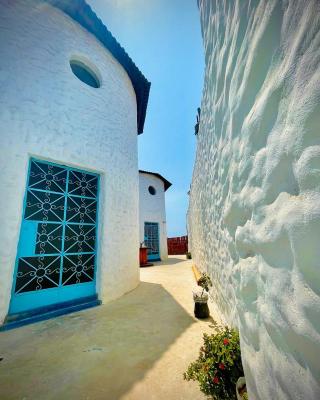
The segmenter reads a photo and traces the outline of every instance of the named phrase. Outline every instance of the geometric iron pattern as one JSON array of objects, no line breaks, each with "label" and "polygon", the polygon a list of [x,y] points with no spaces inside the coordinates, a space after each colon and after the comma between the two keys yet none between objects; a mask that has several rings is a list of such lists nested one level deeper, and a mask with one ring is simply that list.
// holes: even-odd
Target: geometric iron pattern
[{"label": "geometric iron pattern", "polygon": [[145,244],[148,249],[147,251],[148,255],[158,255],[159,253],[159,244],[158,227],[158,223],[145,222],[144,230]]},{"label": "geometric iron pattern", "polygon": [[18,261],[18,269],[16,277],[15,293],[27,292],[88,282],[93,281],[95,272],[97,200],[98,188],[98,176],[90,173],[52,164],[46,162],[31,160],[24,213],[24,220],[37,221],[37,230],[34,245],[34,257],[20,257]]},{"label": "geometric iron pattern", "polygon": [[45,223],[39,223],[37,229],[36,247],[35,252],[38,254],[50,254],[59,253],[62,251],[63,239],[63,224]]},{"label": "geometric iron pattern", "polygon": [[15,292],[18,293],[56,287],[59,285],[60,269],[60,257],[52,256],[43,256],[39,257],[24,257],[19,259],[18,270],[16,282]]},{"label": "geometric iron pattern", "polygon": [[80,197],[68,196],[67,201],[67,208],[66,219],[68,222],[85,223],[94,224],[96,219],[96,212],[97,204],[96,200]]},{"label": "geometric iron pattern", "polygon": [[76,255],[67,255],[64,257],[63,268],[63,278],[62,285],[69,285],[86,282],[93,281],[94,277],[95,254],[78,254]]}]

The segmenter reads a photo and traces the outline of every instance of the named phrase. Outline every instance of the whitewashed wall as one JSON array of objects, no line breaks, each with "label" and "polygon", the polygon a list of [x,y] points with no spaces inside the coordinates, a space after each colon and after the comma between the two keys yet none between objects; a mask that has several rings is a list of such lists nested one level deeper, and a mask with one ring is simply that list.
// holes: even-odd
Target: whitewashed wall
[{"label": "whitewashed wall", "polygon": [[[140,242],[144,242],[144,222],[155,222],[159,224],[160,255],[161,260],[165,260],[168,258],[167,239],[166,221],[165,200],[164,182],[154,175],[143,173],[139,173],[139,208],[140,230]],[[156,190],[156,195],[151,195],[148,190],[149,186],[153,186]]]},{"label": "whitewashed wall", "polygon": [[[31,1],[8,1],[0,0],[0,119],[1,139],[0,158],[1,186],[0,207],[1,211],[0,248],[1,265],[0,288],[0,325],[8,310],[19,233],[29,157],[32,156],[100,173],[101,181],[99,228],[98,289],[99,296],[104,302],[119,296],[135,287],[139,280],[138,257],[139,238],[138,219],[138,182],[136,104],[135,94],[130,80],[123,68],[93,36],[59,10]],[[103,82],[99,89],[91,88],[80,81],[72,74],[69,63],[70,57],[77,55],[88,58],[99,70]]]},{"label": "whitewashed wall", "polygon": [[234,0],[200,0],[199,4],[205,49],[206,69],[200,128],[190,199],[188,226],[194,261],[203,270],[208,270],[214,281],[213,296],[227,322],[240,327],[242,352],[250,399],[302,399],[315,400],[320,398],[320,5],[318,0],[260,0],[252,1]]}]

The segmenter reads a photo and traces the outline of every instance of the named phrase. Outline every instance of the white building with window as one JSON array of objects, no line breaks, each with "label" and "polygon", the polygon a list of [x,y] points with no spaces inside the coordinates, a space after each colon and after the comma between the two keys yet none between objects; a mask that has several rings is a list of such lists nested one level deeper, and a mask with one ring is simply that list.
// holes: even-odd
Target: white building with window
[{"label": "white building with window", "polygon": [[144,243],[148,248],[148,261],[156,261],[168,259],[166,220],[165,199],[165,192],[171,185],[171,183],[158,173],[141,170],[139,172],[139,191],[140,225],[140,243],[144,242]]},{"label": "white building with window", "polygon": [[139,190],[137,137],[143,130],[150,84],[101,21],[83,0],[11,1],[0,0],[0,112],[1,134],[0,162],[1,174],[1,210],[0,251],[1,265],[0,288],[0,324],[8,328],[24,323],[25,318],[42,318],[44,314],[55,314],[90,306],[116,298],[136,287],[139,281]]}]

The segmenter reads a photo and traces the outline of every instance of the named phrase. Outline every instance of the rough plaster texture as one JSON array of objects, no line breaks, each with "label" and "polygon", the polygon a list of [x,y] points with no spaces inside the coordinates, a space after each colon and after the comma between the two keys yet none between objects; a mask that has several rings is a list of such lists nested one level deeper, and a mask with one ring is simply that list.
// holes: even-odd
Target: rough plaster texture
[{"label": "rough plaster texture", "polygon": [[319,399],[320,383],[320,137],[320,3],[316,1],[288,0],[222,1],[199,0],[204,43],[206,68],[200,127],[190,198],[188,221],[192,255],[197,266],[211,274],[214,282],[212,294],[227,322],[238,325],[240,329],[242,352],[250,399]]},{"label": "rough plaster texture", "polygon": [[[102,301],[108,301],[134,288],[139,282],[138,255],[139,237],[138,220],[138,182],[136,104],[135,94],[131,82],[123,68],[94,37],[63,13],[47,5],[33,1],[8,1],[0,0],[0,111],[1,133],[0,165],[1,171],[1,211],[0,249],[1,265],[0,294],[0,324],[8,309],[21,220],[28,161],[31,156],[101,173],[97,291]],[[86,57],[98,70],[102,83],[99,89],[92,88],[79,81],[71,72],[69,61],[72,56]]]},{"label": "rough plaster texture", "polygon": [[[168,259],[167,239],[166,222],[165,199],[164,181],[153,175],[139,172],[139,209],[140,231],[140,242],[144,242],[144,222],[155,222],[159,224],[160,257],[162,261]],[[151,195],[148,190],[148,186],[153,186],[156,190],[156,195]]]}]

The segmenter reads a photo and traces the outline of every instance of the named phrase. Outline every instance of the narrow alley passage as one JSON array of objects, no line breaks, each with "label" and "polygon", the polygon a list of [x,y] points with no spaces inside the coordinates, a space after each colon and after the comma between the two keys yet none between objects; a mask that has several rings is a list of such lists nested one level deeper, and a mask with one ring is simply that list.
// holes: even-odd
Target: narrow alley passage
[{"label": "narrow alley passage", "polygon": [[196,320],[193,316],[193,306],[192,291],[196,286],[191,267],[193,260],[185,260],[185,256],[173,256],[165,263],[157,263],[152,267],[141,269],[141,282],[138,288],[119,299],[108,304],[5,332],[0,333],[0,356],[4,358],[0,363],[0,399],[5,400],[98,400],[191,399],[196,400],[205,398],[195,383],[184,381],[182,375],[188,364],[196,358],[202,341],[202,332],[211,332],[217,318],[211,311],[212,318],[204,321]]}]

